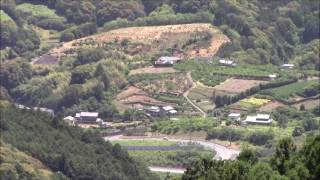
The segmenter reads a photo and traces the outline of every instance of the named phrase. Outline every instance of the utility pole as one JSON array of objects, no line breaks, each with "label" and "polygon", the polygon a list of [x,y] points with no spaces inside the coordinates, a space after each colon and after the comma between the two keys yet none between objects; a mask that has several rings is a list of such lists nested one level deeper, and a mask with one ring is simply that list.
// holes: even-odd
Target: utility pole
[{"label": "utility pole", "polygon": [[191,146],[191,119],[192,118],[188,117],[189,121],[189,143]]}]

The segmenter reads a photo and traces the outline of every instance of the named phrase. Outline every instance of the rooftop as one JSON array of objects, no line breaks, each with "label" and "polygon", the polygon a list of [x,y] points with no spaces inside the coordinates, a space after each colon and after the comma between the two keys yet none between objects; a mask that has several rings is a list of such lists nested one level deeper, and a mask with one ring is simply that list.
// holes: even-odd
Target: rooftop
[{"label": "rooftop", "polygon": [[227,116],[230,117],[240,117],[241,114],[239,113],[231,113]]},{"label": "rooftop", "polygon": [[175,109],[171,106],[165,106],[161,108],[166,111],[174,110]]},{"label": "rooftop", "polygon": [[167,56],[163,56],[159,58],[158,61],[177,61],[182,59],[178,57],[176,57],[172,56],[174,57]]},{"label": "rooftop", "polygon": [[270,114],[257,114],[256,118],[259,119],[269,119],[270,118]]},{"label": "rooftop", "polygon": [[88,117],[98,117],[99,113],[97,112],[82,112],[79,114],[82,118],[83,116]]},{"label": "rooftop", "polygon": [[233,64],[233,61],[229,60],[222,59],[218,61],[220,62],[218,63],[231,65]]}]

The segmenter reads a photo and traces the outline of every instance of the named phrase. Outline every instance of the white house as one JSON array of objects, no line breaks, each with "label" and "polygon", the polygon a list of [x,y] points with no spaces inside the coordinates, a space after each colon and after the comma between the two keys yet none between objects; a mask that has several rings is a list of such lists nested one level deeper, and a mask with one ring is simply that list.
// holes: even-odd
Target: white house
[{"label": "white house", "polygon": [[239,113],[230,113],[228,116],[229,120],[234,121],[240,121],[240,118],[241,114]]},{"label": "white house", "polygon": [[243,121],[244,123],[249,124],[254,124],[269,125],[271,124],[273,120],[271,119],[270,114],[258,114],[255,116],[247,116],[246,120]]},{"label": "white house", "polygon": [[294,64],[284,64],[280,66],[283,68],[286,69],[293,69],[294,68]]}]

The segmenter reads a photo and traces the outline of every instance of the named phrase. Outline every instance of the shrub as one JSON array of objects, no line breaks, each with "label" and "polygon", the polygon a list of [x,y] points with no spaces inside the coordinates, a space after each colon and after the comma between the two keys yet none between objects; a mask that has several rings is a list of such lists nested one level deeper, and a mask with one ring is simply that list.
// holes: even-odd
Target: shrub
[{"label": "shrub", "polygon": [[247,141],[248,141],[253,144],[258,145],[263,145],[267,143],[268,141],[273,139],[274,137],[273,133],[269,132],[263,133],[265,132],[255,132],[251,134],[247,137]]}]

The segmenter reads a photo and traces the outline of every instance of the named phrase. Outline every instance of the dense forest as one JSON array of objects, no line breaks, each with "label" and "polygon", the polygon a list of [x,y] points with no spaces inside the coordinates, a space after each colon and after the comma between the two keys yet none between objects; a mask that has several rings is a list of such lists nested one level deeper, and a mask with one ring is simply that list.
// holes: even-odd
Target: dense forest
[{"label": "dense forest", "polygon": [[[0,121],[1,135],[1,141],[10,144],[33,157],[38,159],[55,173],[53,176],[58,179],[116,179],[121,180],[130,179],[134,180],[139,179],[155,179],[148,170],[144,166],[133,161],[126,151],[122,150],[119,145],[112,146],[109,142],[105,142],[98,133],[91,131],[84,131],[77,127],[71,127],[66,124],[57,118],[52,118],[43,113],[24,110],[19,110],[11,107],[1,108],[1,117]],[[16,177],[15,171],[9,169],[1,169],[1,179],[8,179]],[[18,179],[33,179],[26,175]]]},{"label": "dense forest", "polygon": [[265,179],[294,179],[315,180],[320,177],[320,153],[319,155],[320,147],[320,135],[316,136],[310,136],[306,141],[303,147],[298,150],[292,139],[288,138],[280,140],[275,150],[275,153],[269,158],[261,160],[257,159],[257,153],[249,149],[243,150],[238,157],[236,161],[223,161],[203,160],[198,162],[188,169],[181,179],[185,180],[204,179],[216,180],[221,179],[235,179],[244,180],[248,179],[252,180]]}]

